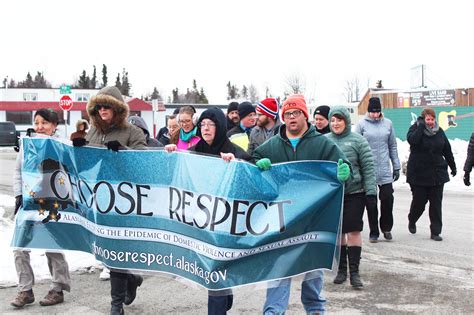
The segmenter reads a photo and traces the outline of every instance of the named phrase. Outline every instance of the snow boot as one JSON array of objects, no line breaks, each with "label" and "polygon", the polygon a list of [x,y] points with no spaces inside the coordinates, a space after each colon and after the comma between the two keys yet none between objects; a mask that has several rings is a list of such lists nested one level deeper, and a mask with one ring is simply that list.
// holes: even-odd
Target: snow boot
[{"label": "snow boot", "polygon": [[341,245],[340,248],[340,255],[338,271],[336,276],[334,280],[333,281],[334,284],[341,284],[347,280],[347,245]]},{"label": "snow boot", "polygon": [[126,296],[127,290],[127,280],[128,276],[127,274],[111,271],[110,273],[111,295],[112,300],[111,305],[110,315],[120,315],[124,314],[123,305]]},{"label": "snow boot", "polygon": [[137,287],[140,287],[143,281],[143,277],[139,276],[140,275],[129,274],[128,276],[127,287],[127,291],[126,296],[124,302],[125,305],[129,305],[135,300],[137,289]]},{"label": "snow boot", "polygon": [[350,282],[353,287],[354,288],[359,289],[363,287],[363,283],[361,281],[359,273],[359,268],[361,253],[361,247],[359,246],[351,246],[347,248],[349,264],[350,278]]}]

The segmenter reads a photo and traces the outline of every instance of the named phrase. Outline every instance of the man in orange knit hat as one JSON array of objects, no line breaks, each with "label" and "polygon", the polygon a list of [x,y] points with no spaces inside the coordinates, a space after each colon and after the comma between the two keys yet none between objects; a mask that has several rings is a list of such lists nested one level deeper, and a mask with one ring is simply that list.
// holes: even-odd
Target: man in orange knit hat
[{"label": "man in orange knit hat", "polygon": [[[322,160],[338,162],[337,177],[342,183],[350,177],[350,169],[346,158],[344,154],[335,143],[316,131],[314,126],[308,123],[309,116],[305,100],[302,95],[292,95],[285,100],[282,107],[282,118],[285,124],[279,128],[279,132],[257,148],[253,155],[257,166],[263,170],[267,170],[271,167],[271,163],[279,163],[304,160]],[[323,274],[321,270],[315,270],[307,273],[302,283],[301,300],[307,313],[324,313],[326,300],[320,295],[323,287]],[[291,283],[291,277],[271,282],[268,289],[263,314],[284,314],[288,307]]]}]

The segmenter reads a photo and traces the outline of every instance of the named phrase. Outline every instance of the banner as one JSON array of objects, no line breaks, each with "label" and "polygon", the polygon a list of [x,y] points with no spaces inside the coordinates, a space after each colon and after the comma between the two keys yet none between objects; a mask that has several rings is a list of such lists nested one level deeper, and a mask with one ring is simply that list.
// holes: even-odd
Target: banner
[{"label": "banner", "polygon": [[308,161],[277,164],[268,171],[261,171],[254,165],[241,161],[227,163],[218,158],[186,153],[167,153],[163,151],[130,150],[115,152],[100,148],[88,147],[76,148],[51,138],[23,138],[24,161],[22,167],[23,191],[23,208],[18,211],[12,247],[75,250],[91,253],[110,268],[164,272],[188,279],[210,290],[216,290],[292,276],[321,268],[331,269],[341,218],[343,187],[336,177],[336,162]]}]

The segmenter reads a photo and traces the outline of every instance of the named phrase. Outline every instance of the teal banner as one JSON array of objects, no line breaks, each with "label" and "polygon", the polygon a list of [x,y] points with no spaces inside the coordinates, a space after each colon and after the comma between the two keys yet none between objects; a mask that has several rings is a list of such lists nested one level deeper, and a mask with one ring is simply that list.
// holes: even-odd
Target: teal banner
[{"label": "teal banner", "polygon": [[[438,106],[440,107],[430,106],[436,112],[438,124],[445,132],[448,139],[459,139],[468,141],[474,129],[474,106]],[[383,109],[384,115],[392,121],[396,133],[396,137],[404,141],[406,140],[406,136],[409,128],[416,120],[423,110],[423,107],[413,107],[409,108]]]},{"label": "teal banner", "polygon": [[276,164],[268,171],[261,171],[254,165],[241,161],[226,163],[222,159],[188,153],[168,153],[162,151],[129,150],[116,152],[94,147],[75,147],[51,138],[24,138],[22,174],[23,186],[23,206],[17,214],[12,247],[56,250],[77,250],[90,253],[109,267],[118,269],[162,272],[186,278],[210,290],[219,290],[247,284],[289,277],[317,269],[332,269],[341,219],[343,188],[336,175],[336,163],[323,161],[306,161]]}]

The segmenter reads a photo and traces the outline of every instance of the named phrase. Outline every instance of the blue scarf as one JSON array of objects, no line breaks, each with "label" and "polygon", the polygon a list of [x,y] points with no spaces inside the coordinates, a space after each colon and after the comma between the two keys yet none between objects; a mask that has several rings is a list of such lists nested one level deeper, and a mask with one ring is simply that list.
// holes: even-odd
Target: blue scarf
[{"label": "blue scarf", "polygon": [[189,142],[192,137],[196,135],[197,130],[197,126],[195,126],[191,131],[187,132],[186,132],[182,129],[180,129],[180,134],[179,138],[183,141],[185,142]]}]

